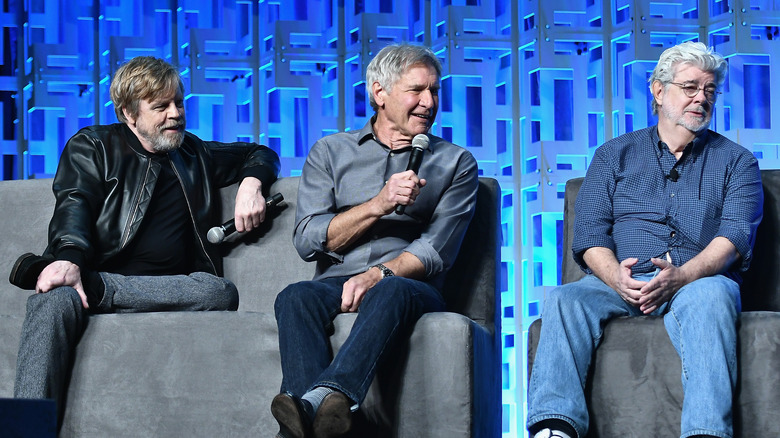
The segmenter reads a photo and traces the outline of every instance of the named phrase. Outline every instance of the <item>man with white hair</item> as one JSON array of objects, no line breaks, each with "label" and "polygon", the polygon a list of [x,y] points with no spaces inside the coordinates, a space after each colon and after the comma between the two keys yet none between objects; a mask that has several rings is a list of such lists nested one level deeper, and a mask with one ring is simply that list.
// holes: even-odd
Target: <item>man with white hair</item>
[{"label": "man with white hair", "polygon": [[[330,438],[345,435],[351,428],[351,413],[363,401],[378,366],[392,357],[423,313],[445,310],[442,289],[445,274],[452,265],[475,207],[478,177],[476,160],[467,150],[427,133],[436,118],[441,64],[430,48],[402,43],[383,48],[367,66],[366,83],[375,114],[362,129],[327,136],[313,145],[302,171],[293,241],[302,259],[318,263],[314,279],[290,285],[279,294],[275,303],[283,378],[281,393],[275,397],[270,408],[280,427],[278,438]],[[337,313],[358,313],[347,340],[334,357],[328,342]],[[407,169],[412,153],[421,153],[419,171]]]},{"label": "man with white hair", "polygon": [[[653,112],[659,116],[657,125],[623,135],[605,143],[595,153],[576,201],[572,251],[575,259],[587,275],[581,280],[555,288],[545,299],[541,333],[529,385],[527,425],[534,438],[563,438],[586,437],[589,425],[584,387],[591,361],[608,321],[622,316],[662,315],[669,336],[681,358],[684,395],[680,437],[733,437],[732,403],[737,377],[737,318],[741,308],[739,291],[740,275],[750,264],[756,230],[762,216],[763,193],[757,161],[747,149],[708,129],[727,66],[723,57],[701,43],[686,42],[665,50],[649,80]],[[652,431],[659,436],[671,436],[671,431]]]}]

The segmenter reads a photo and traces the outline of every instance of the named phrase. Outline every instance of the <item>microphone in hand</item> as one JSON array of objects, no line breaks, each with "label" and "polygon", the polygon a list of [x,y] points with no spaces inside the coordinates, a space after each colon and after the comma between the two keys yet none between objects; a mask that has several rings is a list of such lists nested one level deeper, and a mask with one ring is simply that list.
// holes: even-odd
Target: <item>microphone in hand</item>
[{"label": "microphone in hand", "polygon": [[[426,134],[417,134],[412,141],[412,148],[409,159],[409,162],[406,170],[411,170],[418,174],[425,150],[428,146],[430,140]],[[400,204],[396,206],[395,212],[400,215],[404,213],[406,206]]]},{"label": "microphone in hand", "polygon": [[[207,240],[213,244],[218,244],[223,242],[225,238],[236,232],[235,219],[230,219],[221,225],[213,227],[207,232]],[[282,193],[277,193],[266,199],[266,209],[269,210],[280,204],[284,199]]]}]

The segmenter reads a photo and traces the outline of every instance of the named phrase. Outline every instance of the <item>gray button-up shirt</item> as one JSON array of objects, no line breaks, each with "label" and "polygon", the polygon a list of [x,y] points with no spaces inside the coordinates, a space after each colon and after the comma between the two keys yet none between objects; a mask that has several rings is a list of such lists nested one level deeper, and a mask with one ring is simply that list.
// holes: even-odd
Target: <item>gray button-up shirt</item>
[{"label": "gray button-up shirt", "polygon": [[477,162],[470,152],[441,138],[429,135],[430,143],[425,152],[418,175],[427,181],[413,205],[408,206],[402,216],[392,213],[383,217],[343,254],[328,251],[325,247],[329,222],[339,213],[366,202],[378,194],[391,175],[405,171],[408,164],[411,147],[393,150],[376,140],[371,120],[359,131],[351,131],[329,135],[316,142],[309,153],[301,175],[293,241],[300,256],[306,261],[318,261],[314,279],[351,275],[363,272],[375,264],[391,260],[405,251],[415,255],[425,267],[426,280],[441,289],[445,274],[455,260],[467,226],[473,215],[478,184]]}]

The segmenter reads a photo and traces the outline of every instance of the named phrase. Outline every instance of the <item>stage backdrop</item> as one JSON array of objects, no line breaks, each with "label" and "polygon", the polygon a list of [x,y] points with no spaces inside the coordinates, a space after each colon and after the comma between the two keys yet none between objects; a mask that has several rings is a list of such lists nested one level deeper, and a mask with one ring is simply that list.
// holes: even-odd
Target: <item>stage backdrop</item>
[{"label": "stage backdrop", "polygon": [[502,308],[504,437],[524,435],[525,331],[540,314],[545,292],[559,283],[562,233],[562,197],[566,179],[583,175],[597,145],[620,134],[653,124],[647,78],[663,49],[686,40],[705,41],[727,57],[730,70],[711,127],[752,150],[763,168],[779,167],[778,136],[770,131],[778,126],[780,84],[771,89],[770,77],[777,76],[780,59],[778,2],[770,0],[582,0],[574,2],[567,0],[206,0],[5,0],[0,16],[0,92],[2,180],[52,177],[65,141],[82,126],[116,122],[108,90],[112,74],[123,61],[141,54],[161,57],[178,66],[185,81],[188,128],[204,139],[257,141],[273,147],[282,158],[282,175],[298,175],[310,145],[322,135],[361,127],[371,115],[363,77],[367,63],[379,49],[390,42],[409,41],[431,46],[444,63],[439,116],[431,132],[468,148],[477,158],[482,175],[497,177],[502,187]]}]

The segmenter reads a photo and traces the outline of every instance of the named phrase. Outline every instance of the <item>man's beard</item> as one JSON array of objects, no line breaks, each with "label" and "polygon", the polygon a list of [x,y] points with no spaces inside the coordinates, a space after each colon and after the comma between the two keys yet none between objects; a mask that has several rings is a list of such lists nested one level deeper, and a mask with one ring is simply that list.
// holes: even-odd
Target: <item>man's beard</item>
[{"label": "man's beard", "polygon": [[[681,112],[675,113],[672,109],[662,105],[661,108],[663,113],[668,119],[673,120],[676,124],[685,128],[695,133],[707,128],[710,124],[711,120],[711,112],[707,110],[701,105],[693,108],[687,108]],[[685,116],[685,111],[692,111],[704,114],[704,117],[697,122],[688,121]]]},{"label": "man's beard", "polygon": [[174,133],[167,132],[164,130],[179,126],[184,127],[184,122],[171,125],[169,125],[159,128],[154,132],[150,130],[148,131],[144,128],[138,125],[138,132],[143,137],[151,144],[155,152],[162,153],[166,153],[176,149],[183,143],[184,133],[183,129]]}]

